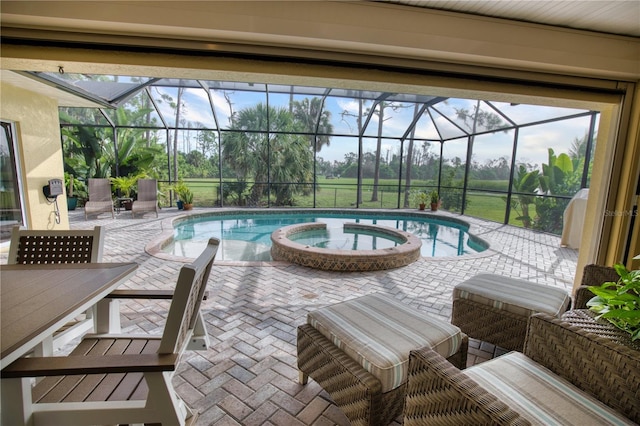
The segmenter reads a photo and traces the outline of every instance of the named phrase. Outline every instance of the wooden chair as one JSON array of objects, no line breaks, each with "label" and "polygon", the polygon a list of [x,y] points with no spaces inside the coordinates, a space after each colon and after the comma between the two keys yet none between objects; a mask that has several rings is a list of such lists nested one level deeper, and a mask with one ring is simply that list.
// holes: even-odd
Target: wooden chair
[{"label": "wooden chair", "polygon": [[109,179],[103,178],[90,178],[88,181],[89,199],[85,204],[84,210],[85,212],[85,219],[87,219],[89,214],[111,213],[113,219],[114,217],[114,210],[112,197],[111,186]]},{"label": "wooden chair", "polygon": [[[25,424],[68,425],[160,423],[164,425],[194,424],[196,416],[177,395],[172,383],[172,377],[180,358],[198,327],[204,327],[200,307],[210,272],[220,241],[212,238],[202,254],[192,263],[181,268],[162,336],[146,336],[99,335],[87,336],[69,356],[21,358],[2,370],[3,391],[16,396],[10,407],[2,408],[3,424]],[[46,376],[42,379],[31,389],[31,378]]]},{"label": "wooden chair", "polygon": [[138,179],[138,193],[137,198],[132,205],[132,215],[134,218],[136,214],[143,214],[149,212],[155,212],[157,218],[158,216],[157,182],[157,179]]},{"label": "wooden chair", "polygon": [[[101,262],[104,239],[103,227],[97,226],[90,230],[26,230],[17,226],[12,229],[8,260],[7,264],[52,264],[75,263],[92,263]],[[74,322],[68,324],[53,336],[51,341],[44,342],[35,349],[36,355],[49,355],[72,340],[94,329],[94,318],[91,310],[86,315]]]}]

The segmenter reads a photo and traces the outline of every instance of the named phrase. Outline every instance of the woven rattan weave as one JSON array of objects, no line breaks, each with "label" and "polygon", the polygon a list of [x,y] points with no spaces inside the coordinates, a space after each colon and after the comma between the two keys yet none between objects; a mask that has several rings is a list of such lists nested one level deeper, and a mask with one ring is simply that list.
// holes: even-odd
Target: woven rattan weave
[{"label": "woven rattan weave", "polygon": [[[476,339],[494,344],[508,350],[522,351],[526,334],[528,318],[514,314],[498,308],[465,299],[457,299],[453,301],[452,317],[451,322],[461,328],[463,332]],[[574,296],[572,305],[574,309],[581,309],[586,307],[586,302],[595,295],[586,286],[599,285],[608,281],[617,281],[619,277],[614,268],[597,265],[587,265],[584,269],[582,281]]]},{"label": "woven rattan weave", "polygon": [[618,275],[615,269],[612,267],[597,265],[592,264],[585,266],[581,282],[581,286],[577,289],[574,295],[573,305],[573,309],[586,309],[586,303],[595,295],[588,288],[588,286],[598,286],[606,282],[617,282],[620,277]]},{"label": "woven rattan weave", "polygon": [[[387,425],[402,413],[404,401],[406,384],[385,393],[381,393],[381,384],[379,380],[332,343],[318,331],[307,323],[298,327],[298,369],[313,379],[328,393],[349,419],[352,425]],[[468,343],[468,338],[464,335],[459,352],[447,359],[461,369],[466,366]]]},{"label": "woven rattan weave", "polygon": [[566,312],[561,319],[533,316],[525,348],[525,354],[537,362],[544,365],[558,375],[565,378],[579,388],[593,395],[599,400],[620,412],[637,423],[640,423],[640,350],[630,346],[630,341],[627,335],[604,320],[596,321],[590,311],[579,310]]},{"label": "woven rattan weave", "polygon": [[[636,423],[640,422],[640,351],[618,343],[589,331],[594,326],[579,327],[564,319],[559,319],[546,314],[535,314],[530,317],[527,337],[523,350],[525,355],[573,384]],[[462,371],[456,368],[431,349],[427,348],[411,352],[406,402],[404,412],[404,425],[525,425],[530,423],[520,416],[517,408],[506,404],[480,386]],[[580,312],[578,321],[586,321]],[[608,324],[601,324],[596,327],[608,328]]]},{"label": "woven rattan weave", "polygon": [[526,317],[497,308],[470,300],[464,299],[458,299],[453,301],[452,317],[451,322],[456,325],[462,330],[470,336],[478,340],[490,342],[502,348],[521,351],[523,346],[526,333],[527,321]]},{"label": "woven rattan weave", "polygon": [[405,403],[403,421],[403,426],[446,425],[450,426],[457,425],[491,426],[496,425],[531,425],[528,421],[522,418],[518,413],[470,379],[459,370],[437,353],[427,348],[411,352],[409,366],[407,392]]}]

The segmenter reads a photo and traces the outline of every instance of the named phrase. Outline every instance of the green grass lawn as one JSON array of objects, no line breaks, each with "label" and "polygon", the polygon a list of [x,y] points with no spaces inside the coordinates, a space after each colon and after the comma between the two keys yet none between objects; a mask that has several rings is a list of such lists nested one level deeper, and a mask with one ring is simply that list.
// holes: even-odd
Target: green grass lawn
[{"label": "green grass lawn", "polygon": [[502,200],[503,195],[499,194],[473,193],[468,193],[467,196],[468,200],[468,204],[465,210],[465,214],[476,217],[482,218],[501,223],[504,221],[506,205],[505,201]]},{"label": "green grass lawn", "polygon": [[[357,179],[353,178],[322,179],[318,181],[317,190],[315,194],[315,207],[320,208],[355,208],[357,197]],[[502,200],[503,195],[477,192],[468,192],[468,198],[469,202],[464,214],[501,223],[504,221],[506,203]],[[378,201],[371,201],[373,183],[373,179],[365,179],[363,183],[363,187],[361,208],[398,208],[398,192],[397,179],[384,179],[379,182]],[[208,179],[189,179],[184,181],[194,193],[194,205],[202,207],[209,207],[218,205],[219,184],[215,181]],[[296,195],[294,199],[296,207],[310,208],[314,206],[314,195]],[[426,187],[429,191],[428,183],[423,181],[412,181],[412,186]],[[512,225],[522,226],[521,221],[515,220],[516,214],[512,212],[510,221]],[[400,208],[404,208],[404,194],[400,196]],[[417,208],[410,199],[409,208]]]}]

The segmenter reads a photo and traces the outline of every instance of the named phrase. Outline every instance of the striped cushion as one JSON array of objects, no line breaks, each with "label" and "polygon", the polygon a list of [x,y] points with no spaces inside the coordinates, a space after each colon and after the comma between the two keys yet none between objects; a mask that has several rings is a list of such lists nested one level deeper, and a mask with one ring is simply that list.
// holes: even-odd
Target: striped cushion
[{"label": "striped cushion", "polygon": [[453,299],[466,299],[510,312],[515,314],[524,316],[528,318],[531,314],[541,312],[558,317],[567,310],[570,300],[570,295],[566,290],[522,280],[491,274],[479,274],[455,286],[453,292]]},{"label": "striped cushion", "polygon": [[372,294],[330,306],[308,314],[307,322],[382,382],[382,393],[396,388],[406,382],[409,350],[429,346],[443,356],[448,357],[458,352],[461,344],[462,336],[459,328],[439,319],[431,317],[384,294]]},{"label": "striped cushion", "polygon": [[546,426],[557,425],[633,425],[634,423],[590,395],[577,388],[567,381],[518,352],[512,352],[497,358],[478,364],[465,370],[463,372],[488,391],[512,407],[533,424]]}]

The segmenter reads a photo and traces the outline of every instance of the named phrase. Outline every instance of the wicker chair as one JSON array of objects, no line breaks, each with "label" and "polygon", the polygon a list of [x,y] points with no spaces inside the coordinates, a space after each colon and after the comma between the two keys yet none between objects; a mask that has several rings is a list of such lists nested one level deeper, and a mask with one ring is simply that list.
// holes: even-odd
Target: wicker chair
[{"label": "wicker chair", "polygon": [[114,210],[110,183],[109,179],[103,178],[90,178],[88,181],[89,195],[89,199],[85,204],[84,210],[85,214],[85,219],[88,219],[89,214],[111,213],[113,219],[114,217]]},{"label": "wicker chair", "polygon": [[573,299],[573,309],[586,309],[586,303],[595,295],[587,288],[590,286],[598,286],[606,282],[617,282],[620,278],[615,269],[610,267],[593,264],[585,266],[580,287],[577,288]]},{"label": "wicker chair", "polygon": [[133,202],[131,211],[133,217],[137,214],[143,214],[149,212],[154,212],[158,218],[157,180],[153,179],[139,179],[137,184],[138,190],[137,199]]},{"label": "wicker chair", "polygon": [[[624,340],[609,324],[600,324],[595,327],[585,327],[583,321],[595,324],[594,318],[584,319],[587,314],[570,311],[558,318],[545,314],[535,314],[531,316],[523,353],[513,352],[461,371],[432,350],[425,348],[411,352],[404,415],[404,425],[512,425],[549,424],[549,419],[535,419],[539,413],[549,410],[551,416],[566,415],[560,424],[633,424],[640,421],[640,350],[629,345],[628,336],[623,344],[610,336],[615,335]],[[542,390],[535,391],[530,385],[514,377],[521,371],[530,374],[530,367],[543,369]],[[509,359],[524,361],[522,369],[504,370],[509,377],[505,381],[500,373]],[[558,400],[571,399],[571,395],[577,395],[570,408],[572,415],[564,412]],[[551,408],[539,402],[537,397],[550,398]],[[518,384],[514,387],[509,386],[509,378]],[[607,329],[606,333],[598,332],[598,328]],[[527,410],[527,405],[533,406],[533,410]],[[562,388],[559,382],[567,381]],[[524,400],[524,405],[517,403]]]}]

